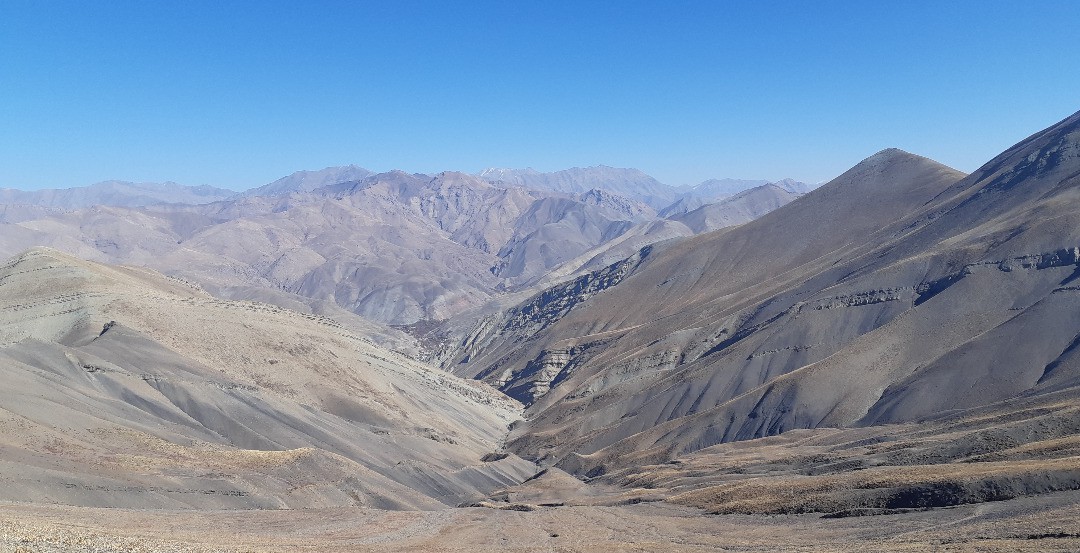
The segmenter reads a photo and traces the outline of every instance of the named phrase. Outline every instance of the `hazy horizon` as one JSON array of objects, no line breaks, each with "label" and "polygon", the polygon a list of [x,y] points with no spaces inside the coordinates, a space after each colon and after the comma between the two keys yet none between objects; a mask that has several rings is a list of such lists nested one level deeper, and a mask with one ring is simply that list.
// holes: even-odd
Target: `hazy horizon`
[{"label": "hazy horizon", "polygon": [[[54,186],[30,187],[8,186],[0,185],[0,189],[10,189],[30,192],[42,190],[61,190],[75,188],[82,188],[111,183],[123,183],[137,185],[175,185],[196,187],[203,186],[208,186],[236,192],[244,192],[293,175],[302,172],[316,172],[324,170],[350,166],[360,166],[354,163],[314,168],[301,168],[266,182],[258,183],[250,187],[240,188],[231,188],[208,183],[188,183],[167,179],[159,181],[137,181],[113,178],[92,182]],[[379,174],[401,171],[412,174],[416,173],[433,175],[444,172],[460,172],[479,176],[482,171],[486,169],[519,170],[535,170],[543,174],[576,169],[586,169],[600,166],[603,164],[595,164],[585,167],[567,167],[544,171],[531,167],[486,167],[478,171],[463,171],[453,168],[427,172],[421,172],[399,167],[375,170],[368,167],[361,167]],[[777,182],[788,179],[814,186],[822,184],[824,182],[813,182],[795,177],[785,177],[774,179],[767,179],[721,175],[707,178],[699,182],[679,185],[660,181],[674,188],[693,187],[711,180],[752,181],[762,180],[772,182]],[[617,169],[641,169],[634,167],[618,167]]]}]

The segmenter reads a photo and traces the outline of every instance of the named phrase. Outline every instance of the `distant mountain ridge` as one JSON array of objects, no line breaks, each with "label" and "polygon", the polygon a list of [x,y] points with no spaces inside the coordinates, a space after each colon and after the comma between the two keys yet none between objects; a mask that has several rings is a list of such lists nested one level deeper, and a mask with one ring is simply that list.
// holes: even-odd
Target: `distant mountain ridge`
[{"label": "distant mountain ridge", "polygon": [[[430,175],[397,171],[375,174],[363,167],[351,165],[295,173],[239,194],[206,187],[109,183],[65,191],[40,191],[32,198],[15,192],[0,200],[0,253],[14,254],[30,246],[49,246],[99,261],[147,266],[196,281],[222,298],[253,298],[321,312],[339,308],[378,323],[401,325],[446,318],[484,304],[501,293],[561,280],[632,255],[643,246],[745,222],[796,197],[774,191],[768,200],[762,190],[691,215],[690,210],[658,213],[657,205],[666,205],[674,190],[638,170],[598,167],[543,174],[533,171],[487,171],[488,179],[453,171]],[[13,200],[36,200],[31,209]],[[381,333],[398,344],[400,335]]]},{"label": "distant mountain ridge", "polygon": [[804,193],[791,191],[799,188],[782,186],[778,183],[766,183],[766,184],[745,190],[712,203],[705,203],[699,207],[688,212],[669,216],[671,220],[684,223],[696,234],[749,222],[769,212],[793,201]]},{"label": "distant mountain ridge", "polygon": [[[377,173],[356,165],[326,167],[318,170],[301,170],[266,184],[240,192],[206,185],[190,186],[169,182],[157,183],[110,180],[86,186],[57,189],[25,190],[0,187],[0,205],[21,205],[65,209],[79,209],[93,206],[140,207],[162,204],[180,204],[199,205],[237,197],[268,197],[311,192],[330,186],[359,181]],[[692,187],[672,187],[637,169],[629,168],[615,168],[601,165],[587,168],[574,168],[547,173],[530,169],[487,169],[474,175],[494,186],[517,186],[534,190],[580,195],[592,192],[606,192],[648,205],[663,216],[687,212],[720,199],[770,182],[765,180],[711,179]],[[795,194],[808,192],[812,187],[790,178],[773,183]]]},{"label": "distant mountain ridge", "polygon": [[[771,183],[767,180],[737,179],[730,178],[710,179],[694,186],[675,187],[663,183],[636,168],[615,168],[601,165],[587,168],[576,168],[544,173],[531,168],[521,169],[491,168],[479,172],[477,176],[493,184],[503,186],[513,186],[570,193],[581,193],[591,189],[604,190],[645,203],[660,212],[662,217],[689,212],[702,206],[759,186]],[[788,178],[772,183],[792,194],[802,194],[814,189],[811,185]]]},{"label": "distant mountain ridge", "polygon": [[90,207],[96,205],[106,205],[124,207],[141,207],[150,205],[171,203],[198,205],[222,200],[236,195],[234,191],[214,187],[206,185],[192,186],[181,185],[173,182],[157,183],[138,183],[114,180],[109,180],[87,186],[62,189],[45,189],[28,191],[8,188],[0,188],[0,204],[75,209]]},{"label": "distant mountain ridge", "polygon": [[657,209],[662,209],[674,199],[676,194],[674,189],[637,169],[611,167],[600,165],[586,168],[574,168],[548,173],[542,173],[530,168],[521,170],[491,168],[480,172],[478,176],[488,182],[499,185],[519,186],[542,190],[548,190],[567,193],[582,193],[592,189],[603,189],[623,196],[641,201]]},{"label": "distant mountain ridge", "polygon": [[753,180],[724,178],[720,179],[714,178],[702,182],[697,185],[688,188],[687,193],[691,193],[696,196],[711,197],[720,197],[733,195],[747,189],[767,184],[770,181],[764,180]]},{"label": "distant mountain ridge", "polygon": [[265,185],[248,190],[242,193],[243,196],[272,196],[300,192],[309,192],[327,186],[349,181],[356,181],[370,176],[376,173],[364,168],[354,165],[329,167],[319,170],[304,170],[295,172]]},{"label": "distant mountain ridge", "polygon": [[[348,179],[368,173],[364,168],[342,167],[295,174],[230,199],[202,205],[161,204],[136,208],[108,207],[78,210],[0,208],[0,253],[12,254],[34,245],[52,246],[93,260],[146,266],[194,280],[223,298],[254,298],[324,312],[334,306],[379,323],[401,325],[447,318],[484,304],[502,292],[530,287],[542,280],[562,280],[614,257],[624,257],[652,242],[695,234],[686,224],[659,218],[653,206],[599,187],[571,193],[494,184],[466,173],[446,172],[434,176],[396,171]],[[731,204],[710,228],[746,221]]]}]

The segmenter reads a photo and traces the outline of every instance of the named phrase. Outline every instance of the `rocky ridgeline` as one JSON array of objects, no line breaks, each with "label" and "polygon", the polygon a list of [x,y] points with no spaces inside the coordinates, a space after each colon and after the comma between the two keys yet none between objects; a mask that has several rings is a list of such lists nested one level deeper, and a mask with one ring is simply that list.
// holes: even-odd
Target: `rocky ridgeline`
[{"label": "rocky ridgeline", "polygon": [[[445,365],[456,359],[461,363],[468,363],[474,355],[495,343],[514,337],[531,336],[563,317],[578,305],[595,295],[618,284],[649,255],[652,247],[645,247],[633,256],[604,268],[552,287],[532,297],[513,309],[497,317],[490,317],[478,322],[466,338],[442,351],[437,357]],[[478,372],[476,379],[488,380],[492,376],[498,374],[491,382],[509,396],[528,404],[547,393],[553,385],[568,375],[585,346],[549,349],[522,367],[506,367],[497,361]]]}]

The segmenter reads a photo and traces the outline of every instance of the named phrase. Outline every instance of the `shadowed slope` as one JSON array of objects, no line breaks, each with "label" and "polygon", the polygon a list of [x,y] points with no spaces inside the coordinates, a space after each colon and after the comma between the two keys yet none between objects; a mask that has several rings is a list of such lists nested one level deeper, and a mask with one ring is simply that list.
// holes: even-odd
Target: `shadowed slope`
[{"label": "shadowed slope", "polygon": [[[801,272],[831,265],[859,248],[847,236],[864,236],[931,199],[963,175],[929,160],[897,151],[886,151],[874,156],[826,186],[752,223],[645,250],[633,266],[615,270],[621,275],[618,279],[582,277],[580,288],[596,298],[550,321],[541,334],[532,336],[535,326],[528,326],[527,341],[519,342],[507,327],[470,343],[468,353],[475,353],[467,366],[485,373],[510,370],[528,379],[519,366],[550,351],[575,348],[592,350],[601,359],[654,367],[673,364],[682,355],[681,348],[693,348],[699,355],[722,341],[719,328],[702,328],[703,320],[720,323],[768,292],[801,281]],[[574,371],[575,382],[592,376]],[[917,186],[900,186],[906,179],[916,182]],[[545,313],[543,300],[535,312]]]},{"label": "shadowed slope", "polygon": [[527,455],[563,459],[567,467],[584,472],[638,450],[652,451],[656,461],[724,441],[752,438],[793,429],[917,420],[951,409],[972,408],[1015,396],[1075,386],[1079,378],[1072,352],[1079,324],[1071,283],[1077,263],[1078,138],[1079,114],[1015,146],[966,179],[925,159],[893,150],[876,154],[829,184],[782,209],[741,227],[688,240],[654,252],[619,283],[546,325],[538,337],[482,359],[521,379],[531,367],[544,367],[552,392],[534,397],[530,422],[516,433],[515,447]]}]

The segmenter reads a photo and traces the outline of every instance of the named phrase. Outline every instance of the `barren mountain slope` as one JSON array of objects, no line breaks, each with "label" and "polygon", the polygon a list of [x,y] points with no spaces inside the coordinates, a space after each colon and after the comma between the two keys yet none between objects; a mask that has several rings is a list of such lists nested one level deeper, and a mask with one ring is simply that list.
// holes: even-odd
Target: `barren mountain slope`
[{"label": "barren mountain slope", "polygon": [[[254,198],[202,206],[180,206],[158,207],[150,211],[101,206],[73,211],[50,208],[26,208],[8,207],[0,210],[0,255],[10,256],[32,246],[49,246],[90,260],[148,266],[197,281],[219,296],[241,299],[256,299],[307,312],[331,316],[350,329],[378,339],[380,343],[405,351],[413,351],[412,339],[399,332],[360,318],[324,298],[306,298],[286,290],[278,283],[271,281],[245,262],[211,251],[202,251],[189,247],[189,239],[202,229],[225,225],[234,218],[260,213],[272,213],[288,201]],[[228,251],[241,251],[247,259],[261,260],[257,242],[273,235],[274,230],[248,226],[257,231],[252,235],[242,235],[229,241]],[[284,266],[296,256],[287,254],[279,265]],[[246,250],[237,244],[251,245],[254,240],[257,246]]]},{"label": "barren mountain slope", "polygon": [[3,500],[128,507],[264,508],[366,505],[388,508],[430,508],[457,504],[501,484],[515,483],[531,474],[533,466],[512,456],[486,463],[483,456],[496,451],[519,406],[480,383],[460,380],[375,346],[327,319],[257,303],[220,301],[185,283],[142,269],[106,266],[82,261],[52,249],[32,249],[0,265],[0,366],[4,379],[0,403]]},{"label": "barren mountain slope", "polygon": [[[254,197],[204,206],[175,206],[141,210],[98,208],[73,212],[47,212],[31,218],[5,213],[4,254],[11,255],[31,245],[48,245],[96,260],[144,265],[199,281],[221,294],[238,297],[291,294],[294,302],[334,302],[346,309],[384,322],[405,323],[428,317],[446,317],[456,309],[486,301],[498,280],[487,271],[498,259],[486,251],[486,240],[494,240],[496,250],[511,232],[503,218],[513,219],[530,200],[527,194],[495,188],[473,179],[481,189],[446,186],[432,190],[432,178],[390,174],[375,177],[357,194],[298,194],[268,198]],[[411,179],[412,189],[399,181]],[[435,178],[436,186],[448,179]]]},{"label": "barren mountain slope", "polygon": [[478,374],[531,402],[529,423],[518,428],[514,448],[528,456],[547,457],[579,472],[617,463],[628,452],[648,450],[659,460],[721,442],[774,434],[792,429],[919,420],[953,409],[973,408],[1021,395],[1074,388],[1080,379],[1072,353],[1078,329],[1071,282],[1077,265],[1080,114],[1015,146],[967,178],[933,162],[894,150],[876,154],[824,187],[748,225],[679,242],[580,281],[578,287],[550,292],[514,310],[505,322],[478,334],[469,345],[470,360],[459,373]]},{"label": "barren mountain slope", "polygon": [[[696,232],[675,217],[641,222],[628,227],[623,220],[610,223],[621,233],[614,237],[605,237],[595,226],[589,227],[590,232],[566,221],[580,221],[576,210],[563,209],[557,217],[546,217],[539,231],[532,232],[519,242],[513,241],[504,248],[509,254],[497,269],[508,272],[514,268],[513,261],[525,266],[531,261],[532,273],[542,275],[528,279],[510,279],[530,286],[519,286],[511,293],[501,295],[485,305],[461,313],[451,320],[445,320],[419,333],[428,350],[427,358],[448,368],[451,363],[460,364],[461,358],[472,354],[457,347],[442,347],[439,343],[487,334],[503,323],[504,313],[518,303],[530,299],[534,291],[554,286],[558,290],[575,289],[587,281],[597,281],[587,273],[603,270],[628,258],[639,259],[638,252],[649,245],[691,236]],[[745,223],[795,199],[799,195],[788,193],[785,189],[770,184],[755,188],[697,210],[691,218],[704,227],[724,228]],[[557,264],[567,254],[589,243],[591,234],[597,244],[574,257]],[[558,258],[552,254],[550,249],[553,242],[572,242],[578,246],[560,248]],[[585,295],[595,292],[596,284],[584,285]],[[536,202],[530,212],[540,205],[550,206],[553,202]],[[561,293],[548,291],[542,297],[549,297]],[[543,267],[541,259],[548,259],[550,267]],[[534,250],[542,252],[540,256],[529,254]],[[561,238],[553,241],[552,235]]]},{"label": "barren mountain slope", "polygon": [[799,197],[802,193],[792,193],[783,188],[770,183],[718,201],[707,203],[689,213],[636,224],[617,237],[603,242],[578,256],[551,269],[537,284],[553,284],[566,280],[567,276],[599,270],[634,255],[644,247],[677,238],[683,238],[748,222],[784,205]]},{"label": "barren mountain slope", "polygon": [[513,234],[498,252],[500,261],[492,270],[493,274],[506,280],[509,285],[529,284],[545,276],[554,268],[578,257],[585,252],[615,241],[638,224],[655,219],[655,212],[647,206],[600,190],[592,190],[583,194],[569,197],[552,196],[540,199],[533,203],[513,224]]},{"label": "barren mountain slope", "polygon": [[604,475],[593,483],[622,490],[621,497],[606,499],[611,502],[650,497],[727,513],[762,513],[807,512],[830,513],[834,518],[893,514],[910,510],[1009,500],[1017,497],[1080,489],[1080,410],[1073,393],[1062,392],[1019,398],[916,423],[892,424],[843,429],[829,428],[789,431],[777,436],[720,444],[679,457],[674,463],[650,464],[656,452],[645,450],[634,454],[640,462]]},{"label": "barren mountain slope", "polygon": [[[221,285],[242,284],[279,288],[309,298],[332,301],[345,309],[380,322],[402,325],[429,318],[446,318],[461,309],[487,300],[498,280],[488,271],[497,258],[487,251],[487,240],[500,241],[501,218],[512,218],[530,200],[527,195],[457,181],[454,175],[443,174],[434,178],[396,172],[375,176],[356,183],[341,184],[320,194],[300,197],[285,209],[257,212],[202,229],[183,244],[186,248],[235,262],[255,275],[247,282],[229,282],[236,276],[220,271]],[[168,270],[182,272],[186,252],[180,252]],[[191,277],[208,278],[197,271]]]},{"label": "barren mountain slope", "polygon": [[[741,308],[733,301],[719,301],[754,286],[771,289],[786,284],[776,277],[841,259],[850,247],[848,235],[863,236],[931,199],[963,175],[924,158],[896,151],[885,151],[867,160],[830,184],[754,222],[742,226],[649,248],[628,260],[577,279],[569,296],[553,289],[517,307],[497,333],[477,340],[474,349],[460,352],[472,356],[467,368],[493,374],[510,370],[516,380],[532,381],[520,363],[538,358],[545,350],[556,351],[588,344],[602,345],[618,337],[616,351],[628,358],[639,357],[645,348],[672,347],[656,341],[660,337],[688,335],[676,323],[683,323],[687,332],[717,333],[720,329],[700,329],[700,319],[711,317],[710,310],[724,314]],[[918,182],[919,186],[901,187],[900,181]],[[855,213],[855,217],[839,217],[838,213]],[[558,310],[576,306],[565,314]],[[515,339],[519,331],[525,342]],[[628,295],[636,299],[627,304]]]}]

